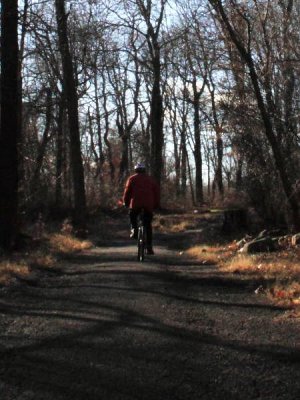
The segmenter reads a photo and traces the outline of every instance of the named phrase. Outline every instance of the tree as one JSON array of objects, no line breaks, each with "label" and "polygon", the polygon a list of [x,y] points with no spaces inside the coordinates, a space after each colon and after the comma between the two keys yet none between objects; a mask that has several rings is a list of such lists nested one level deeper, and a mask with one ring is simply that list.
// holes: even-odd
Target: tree
[{"label": "tree", "polygon": [[150,108],[151,145],[151,170],[152,174],[160,184],[162,176],[163,164],[163,147],[164,143],[163,124],[163,102],[161,90],[161,44],[159,40],[160,31],[165,9],[166,0],[160,0],[158,15],[155,19],[152,14],[155,14],[154,5],[151,0],[146,2],[142,0],[136,0],[137,5],[146,25],[147,31],[145,35],[150,57],[149,63],[152,75],[151,101]]},{"label": "tree", "polygon": [[18,144],[20,137],[20,128],[19,75],[18,32],[18,0],[1,0],[1,79],[0,88],[1,110],[0,141],[0,246],[5,250],[10,250],[14,244],[17,234],[18,216]]},{"label": "tree", "polygon": [[137,57],[137,50],[134,41],[134,34],[130,39],[130,45],[132,50],[130,55],[130,49],[128,49],[128,59],[122,59],[121,55],[119,59],[115,59],[113,63],[107,70],[110,83],[113,89],[113,94],[116,111],[116,123],[117,129],[121,142],[121,157],[119,167],[119,183],[123,185],[129,173],[131,158],[131,151],[130,147],[131,141],[131,132],[138,118],[139,105],[138,98],[139,98],[141,82],[139,65]]},{"label": "tree", "polygon": [[[255,63],[253,44],[253,28],[251,20],[243,6],[239,7],[236,1],[232,1],[231,7],[235,8],[246,26],[247,35],[245,40],[243,36],[239,35],[239,31],[230,19],[221,0],[209,0],[217,14],[225,30],[236,47],[241,57],[248,69],[258,108],[264,128],[264,132],[267,140],[271,148],[274,159],[275,166],[279,176],[281,185],[285,194],[286,200],[290,207],[294,227],[299,230],[300,228],[300,214],[299,205],[294,190],[293,184],[285,160],[281,137],[282,132],[278,128],[278,120],[276,114],[276,108],[272,99],[272,88],[269,81],[265,81],[266,85],[262,86],[258,70]],[[289,1],[289,6],[293,7],[293,2]],[[263,91],[263,90],[265,90],[265,97]]]},{"label": "tree", "polygon": [[84,180],[84,174],[81,150],[79,125],[78,108],[78,97],[76,87],[74,68],[69,46],[67,16],[65,9],[65,0],[56,0],[55,2],[58,33],[59,50],[60,50],[62,65],[64,90],[68,113],[68,117],[70,141],[71,166],[73,182],[74,198],[74,207],[75,217],[74,221],[78,226],[83,227],[85,224],[86,208],[86,204]]}]

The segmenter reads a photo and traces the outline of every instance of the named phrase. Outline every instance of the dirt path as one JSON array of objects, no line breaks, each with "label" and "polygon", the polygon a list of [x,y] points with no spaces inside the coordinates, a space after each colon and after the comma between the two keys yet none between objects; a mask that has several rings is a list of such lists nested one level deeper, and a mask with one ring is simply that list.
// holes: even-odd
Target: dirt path
[{"label": "dirt path", "polygon": [[[298,399],[300,395],[300,367],[299,326],[296,321],[283,319],[284,311],[271,305],[263,298],[254,294],[255,282],[243,282],[234,277],[224,276],[213,267],[197,265],[182,259],[178,252],[165,246],[157,247],[157,255],[142,264],[134,262],[134,248],[123,236],[114,242],[114,247],[105,247],[105,243],[93,250],[70,258],[63,263],[61,272],[46,275],[34,286],[28,285],[0,293],[0,396],[1,400],[57,400],[64,399],[123,400],[136,399],[140,400],[249,399]],[[160,243],[171,244],[167,237],[160,237]]]}]

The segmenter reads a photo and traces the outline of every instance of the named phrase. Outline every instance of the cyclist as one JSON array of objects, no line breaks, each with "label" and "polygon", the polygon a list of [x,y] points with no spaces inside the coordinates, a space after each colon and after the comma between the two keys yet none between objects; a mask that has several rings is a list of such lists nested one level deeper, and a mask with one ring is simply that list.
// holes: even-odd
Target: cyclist
[{"label": "cyclist", "polygon": [[153,255],[154,253],[152,245],[152,228],[153,210],[160,207],[160,201],[159,186],[153,178],[146,173],[146,168],[144,163],[137,163],[134,168],[135,174],[129,177],[126,183],[123,195],[123,202],[126,207],[129,208],[129,214],[131,229],[130,238],[137,238],[137,217],[141,210],[144,209],[144,223],[146,231],[146,250],[147,254]]}]

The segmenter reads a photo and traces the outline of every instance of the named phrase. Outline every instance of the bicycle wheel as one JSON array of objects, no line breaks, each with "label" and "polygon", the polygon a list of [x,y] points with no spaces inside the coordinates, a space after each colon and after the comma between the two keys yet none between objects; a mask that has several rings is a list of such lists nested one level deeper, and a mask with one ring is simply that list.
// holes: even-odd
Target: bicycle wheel
[{"label": "bicycle wheel", "polygon": [[144,262],[145,248],[145,233],[144,226],[140,226],[138,229],[138,261],[142,262],[143,260]]}]

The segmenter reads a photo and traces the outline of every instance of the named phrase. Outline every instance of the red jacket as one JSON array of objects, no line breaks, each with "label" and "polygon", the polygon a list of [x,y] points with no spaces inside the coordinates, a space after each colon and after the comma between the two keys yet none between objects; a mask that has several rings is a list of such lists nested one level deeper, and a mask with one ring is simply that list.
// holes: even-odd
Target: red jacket
[{"label": "red jacket", "polygon": [[147,211],[151,212],[160,205],[160,200],[159,187],[154,179],[145,173],[138,173],[129,177],[126,183],[124,192],[123,197],[123,201],[126,206],[133,209],[143,208]]}]

